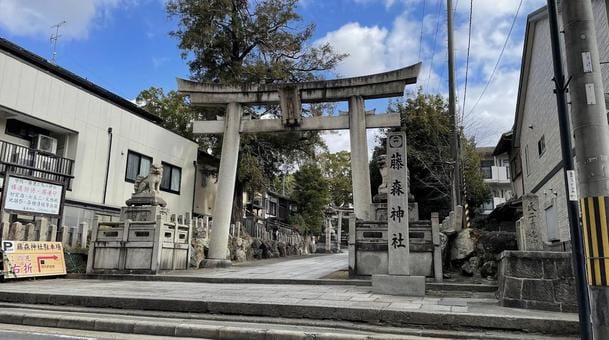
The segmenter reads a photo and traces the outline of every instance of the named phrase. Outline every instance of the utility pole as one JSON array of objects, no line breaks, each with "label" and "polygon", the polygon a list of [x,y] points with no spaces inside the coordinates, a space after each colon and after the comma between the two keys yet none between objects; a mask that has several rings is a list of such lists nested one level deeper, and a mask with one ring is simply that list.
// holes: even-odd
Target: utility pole
[{"label": "utility pole", "polygon": [[54,64],[56,63],[56,57],[57,53],[56,48],[57,42],[59,38],[62,35],[59,35],[59,30],[60,26],[61,26],[67,22],[65,20],[55,25],[51,26],[51,28],[55,28],[55,33],[52,33],[50,37],[50,41],[52,45],[52,54],[50,62]]},{"label": "utility pole", "polygon": [[460,181],[461,177],[460,172],[459,143],[459,132],[457,128],[456,117],[456,94],[454,60],[453,31],[453,17],[452,0],[447,0],[447,20],[448,42],[448,61],[449,113],[452,131],[451,146],[451,154],[454,163],[453,167],[452,207],[454,211],[455,207],[461,204]]},{"label": "utility pole", "polygon": [[577,161],[580,206],[582,214],[582,225],[586,262],[588,290],[590,306],[592,334],[595,340],[609,339],[609,274],[609,230],[608,226],[609,190],[609,125],[607,119],[599,56],[591,0],[562,0],[561,3],[567,64],[567,68],[571,78],[569,89],[571,100],[571,113]]},{"label": "utility pole", "polygon": [[[554,73],[555,92],[556,96],[563,164],[564,183],[566,188],[565,193],[570,193],[569,180],[573,181],[575,174],[571,138],[571,129],[568,114],[565,81],[560,43],[556,4],[556,0],[547,0]],[[572,195],[566,195],[568,220],[570,229],[571,241],[572,263],[575,274],[577,299],[579,308],[580,333],[582,339],[591,339],[589,303],[585,269],[586,260],[584,256],[580,220],[579,209],[576,192],[574,190]]]}]

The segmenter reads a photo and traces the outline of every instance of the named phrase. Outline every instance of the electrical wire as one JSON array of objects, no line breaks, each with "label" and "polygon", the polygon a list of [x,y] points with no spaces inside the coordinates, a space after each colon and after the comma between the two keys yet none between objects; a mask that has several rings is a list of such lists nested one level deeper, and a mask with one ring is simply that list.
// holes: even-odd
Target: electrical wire
[{"label": "electrical wire", "polygon": [[439,31],[440,23],[440,12],[442,8],[442,1],[444,0],[437,0],[436,17],[436,26],[433,43],[432,47],[432,51],[429,71],[428,74],[426,81],[426,86],[429,93],[429,84],[431,75],[433,68],[434,58],[437,45],[437,39]]},{"label": "electrical wire", "polygon": [[473,8],[473,0],[470,0],[469,26],[468,39],[468,43],[466,61],[465,79],[464,84],[463,107],[461,114],[461,124],[463,124],[464,120],[465,111],[466,105],[467,91],[468,81],[469,65],[471,45],[472,26]]},{"label": "electrical wire", "polygon": [[487,90],[489,85],[493,79],[495,73],[499,65],[503,55],[516,22],[519,13],[522,6],[524,0],[520,0],[518,6],[508,33],[497,61],[492,72],[483,89],[480,95],[473,106],[468,113],[469,116],[474,110]]},{"label": "electrical wire", "polygon": [[425,17],[426,5],[426,0],[424,0],[423,4],[422,17],[420,28],[419,48],[418,56],[418,60],[421,60],[422,47],[423,37],[423,33]]}]

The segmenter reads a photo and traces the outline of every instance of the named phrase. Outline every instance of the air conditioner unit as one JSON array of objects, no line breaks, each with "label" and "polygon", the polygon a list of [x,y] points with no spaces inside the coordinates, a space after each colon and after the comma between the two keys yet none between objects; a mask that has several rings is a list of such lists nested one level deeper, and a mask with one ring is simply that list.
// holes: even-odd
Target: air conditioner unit
[{"label": "air conditioner unit", "polygon": [[32,144],[32,148],[41,151],[48,153],[55,154],[57,151],[57,139],[54,138],[49,136],[43,135],[37,135],[35,139],[33,140]]}]

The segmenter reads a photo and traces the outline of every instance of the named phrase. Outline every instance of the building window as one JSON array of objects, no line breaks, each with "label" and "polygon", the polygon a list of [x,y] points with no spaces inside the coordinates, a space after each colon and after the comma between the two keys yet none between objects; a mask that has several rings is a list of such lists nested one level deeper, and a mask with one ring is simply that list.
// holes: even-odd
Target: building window
[{"label": "building window", "polygon": [[150,167],[152,163],[152,158],[138,153],[130,150],[129,149],[127,157],[127,163],[126,170],[125,181],[130,182],[135,182],[137,176],[147,176],[149,173]]},{"label": "building window", "polygon": [[481,171],[484,179],[491,179],[492,177],[492,166],[494,165],[494,161],[492,160],[481,160],[480,164],[481,166]]},{"label": "building window", "polygon": [[32,141],[37,135],[45,135],[47,136],[51,134],[48,130],[23,122],[13,119],[8,119],[6,122],[5,134],[9,135],[26,140]]},{"label": "building window", "polygon": [[269,202],[269,206],[268,211],[267,213],[272,216],[277,216],[277,203],[275,202]]},{"label": "building window", "polygon": [[510,168],[512,172],[511,174],[511,178],[516,178],[522,171],[521,157],[519,151],[512,160],[511,158],[511,164]]},{"label": "building window", "polygon": [[163,170],[163,175],[160,186],[161,190],[173,193],[179,194],[181,185],[181,168],[162,162]]},{"label": "building window", "polygon": [[542,136],[538,142],[538,154],[540,158],[543,154],[544,154],[546,149],[545,144],[545,136]]}]

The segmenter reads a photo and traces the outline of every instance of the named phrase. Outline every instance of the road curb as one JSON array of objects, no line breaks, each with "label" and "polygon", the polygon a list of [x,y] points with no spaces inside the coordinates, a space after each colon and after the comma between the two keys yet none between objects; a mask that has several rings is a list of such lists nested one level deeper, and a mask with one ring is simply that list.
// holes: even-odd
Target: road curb
[{"label": "road curb", "polygon": [[[371,286],[371,280],[361,279],[283,279],[261,278],[232,278],[200,277],[163,275],[119,274],[84,274],[73,273],[65,275],[67,279],[114,280],[135,281],[152,281],[175,282],[202,283],[225,284],[285,284],[294,285],[298,284],[305,285],[340,285],[363,286]],[[458,291],[482,293],[493,292],[497,291],[497,285],[487,284],[451,283],[443,283],[427,282],[426,287],[428,291]]]},{"label": "road curb", "polygon": [[147,281],[179,282],[200,283],[228,284],[232,283],[237,284],[287,284],[294,285],[298,284],[307,285],[341,285],[364,286],[371,286],[371,281],[358,279],[354,280],[328,279],[289,279],[255,278],[232,278],[177,276],[164,275],[116,274],[80,274],[72,273],[66,275],[65,279],[80,279],[103,280]]},{"label": "road curb", "polygon": [[385,334],[377,336],[370,335],[345,334],[325,332],[311,332],[284,330],[205,325],[182,322],[178,324],[174,322],[145,320],[127,320],[110,317],[102,319],[84,316],[53,316],[42,313],[31,312],[26,314],[22,312],[0,311],[0,319],[2,323],[9,324],[56,328],[72,329],[105,332],[139,334],[144,335],[185,337],[217,339],[235,339],[260,340],[283,339],[291,340],[310,339],[344,340],[379,339],[402,339],[415,338],[414,336]]},{"label": "road curb", "polygon": [[556,320],[549,317],[535,316],[512,316],[485,314],[468,312],[464,313],[436,312],[403,309],[397,310],[374,308],[340,307],[334,306],[273,304],[193,300],[184,300],[153,298],[137,298],[44,294],[32,293],[0,292],[0,301],[16,303],[62,305],[66,305],[90,307],[164,311],[171,312],[182,312],[238,315],[291,318],[324,319],[398,326],[430,326],[437,329],[452,329],[460,327],[494,330],[500,330],[562,335],[569,334],[578,334],[579,328],[577,320]]}]

